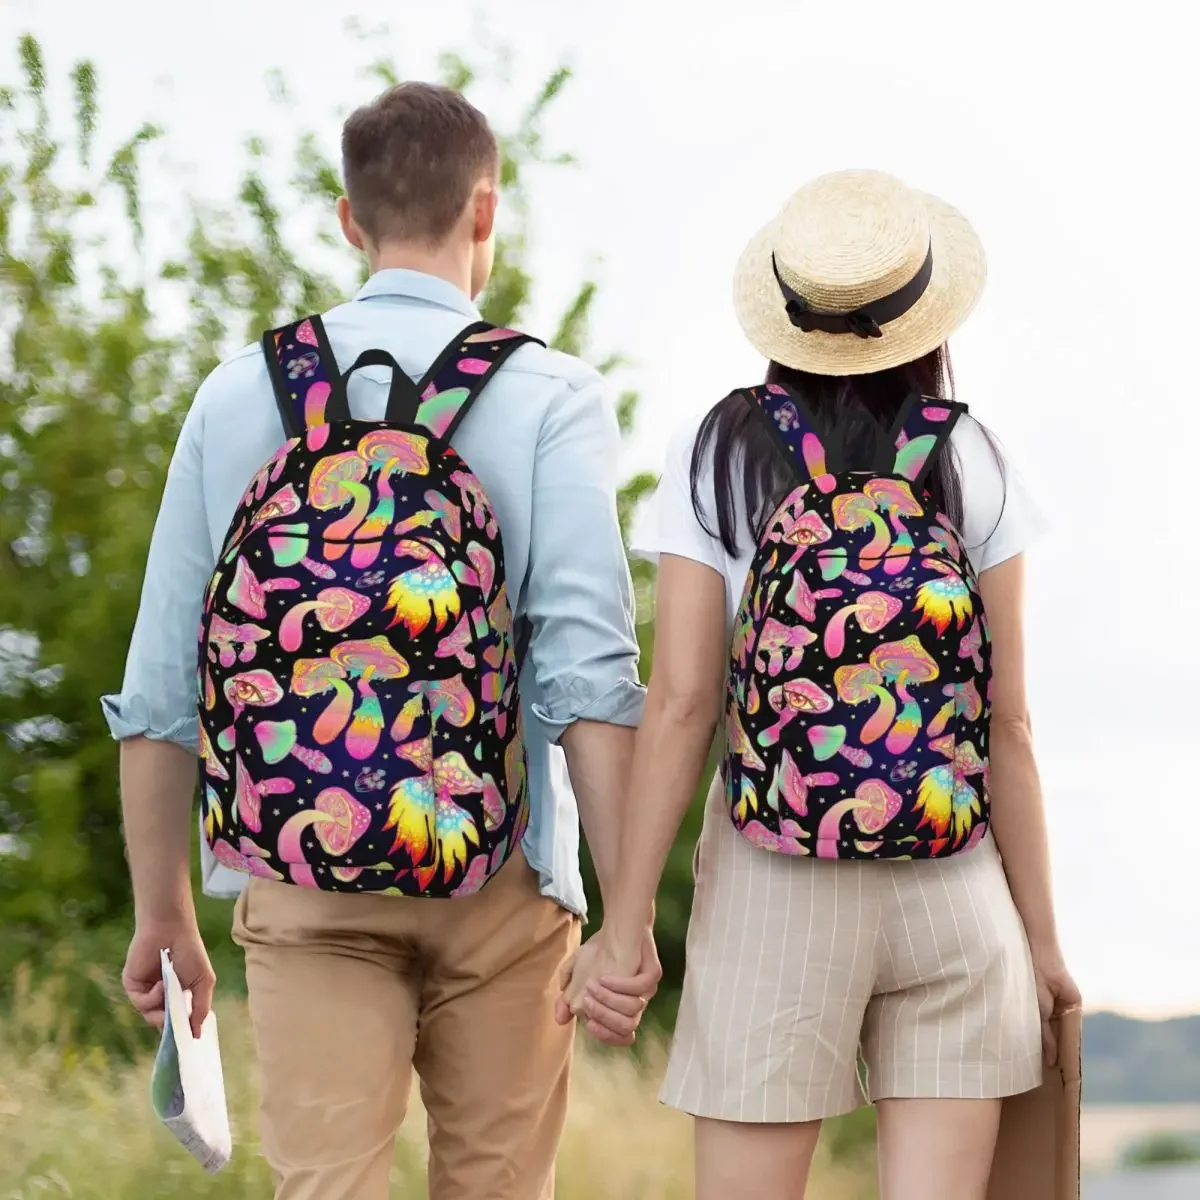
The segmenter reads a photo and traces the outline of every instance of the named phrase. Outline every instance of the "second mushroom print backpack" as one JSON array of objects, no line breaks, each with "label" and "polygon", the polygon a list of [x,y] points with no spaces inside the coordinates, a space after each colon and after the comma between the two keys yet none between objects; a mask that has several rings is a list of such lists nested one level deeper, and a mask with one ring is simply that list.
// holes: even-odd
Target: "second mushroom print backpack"
[{"label": "second mushroom print backpack", "polygon": [[[198,671],[203,819],[206,837],[218,862],[253,875],[321,889],[445,897],[477,892],[516,848],[527,825],[526,765],[518,696],[518,658],[497,518],[479,481],[449,444],[452,435],[506,357],[532,338],[482,323],[466,328],[416,385],[383,350],[368,351],[342,376],[318,316],[264,335],[264,348],[286,439],[251,482],[235,515],[203,602]],[[393,369],[385,420],[355,421],[349,411],[345,382],[353,371],[369,364]]]},{"label": "second mushroom print backpack", "polygon": [[776,384],[746,391],[800,476],[765,524],[735,620],[727,700],[727,748],[723,774],[734,824],[752,844],[786,854],[838,858],[941,857],[967,849],[983,838],[987,823],[990,644],[976,579],[957,529],[933,505],[925,482],[965,405],[910,396],[889,436],[884,459],[857,471],[831,460],[799,398]]}]

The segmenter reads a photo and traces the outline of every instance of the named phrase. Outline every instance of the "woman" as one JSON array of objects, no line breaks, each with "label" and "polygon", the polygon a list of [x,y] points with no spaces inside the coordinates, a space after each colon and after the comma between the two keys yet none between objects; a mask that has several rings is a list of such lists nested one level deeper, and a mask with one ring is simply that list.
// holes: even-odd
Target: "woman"
[{"label": "woman", "polygon": [[659,494],[657,531],[647,549],[660,555],[654,671],[636,751],[615,904],[577,959],[564,998],[575,1014],[640,1015],[629,986],[663,864],[703,770],[715,726],[724,715],[726,755],[710,790],[699,844],[683,997],[662,1099],[696,1117],[697,1197],[771,1200],[802,1194],[821,1123],[862,1103],[858,1058],[866,1065],[865,1095],[877,1105],[881,1194],[884,1200],[983,1200],[1003,1097],[1038,1086],[1043,1056],[1054,1060],[1050,1013],[1079,1001],[1058,946],[1040,785],[1032,751],[1023,662],[1023,551],[1041,529],[1037,513],[985,432],[954,399],[947,339],[976,305],[986,277],[977,235],[957,211],[877,172],[841,172],[809,183],[751,243],[736,270],[735,305],[746,337],[769,361],[765,386],[730,395],[674,442]]}]

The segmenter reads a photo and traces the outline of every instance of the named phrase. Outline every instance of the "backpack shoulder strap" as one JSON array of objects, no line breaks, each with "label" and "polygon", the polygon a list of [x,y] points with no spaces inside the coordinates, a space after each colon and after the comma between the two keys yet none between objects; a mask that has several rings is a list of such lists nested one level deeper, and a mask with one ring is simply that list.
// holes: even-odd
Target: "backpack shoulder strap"
[{"label": "backpack shoulder strap", "polygon": [[967,411],[967,406],[959,402],[924,397],[914,393],[907,398],[901,408],[889,439],[889,462],[878,464],[881,472],[900,475],[918,488],[922,486],[939,455],[945,447],[960,416]]},{"label": "backpack shoulder strap", "polygon": [[463,421],[480,394],[508,357],[522,345],[533,343],[544,345],[541,340],[515,330],[497,327],[482,321],[466,327],[442,352],[417,386],[420,398],[414,424],[423,427],[436,437],[448,440]]},{"label": "backpack shoulder strap", "polygon": [[826,459],[826,448],[816,431],[814,422],[802,400],[788,389],[775,383],[737,390],[755,408],[762,414],[779,447],[794,465],[803,481],[811,480],[822,492],[832,491],[837,485]]},{"label": "backpack shoulder strap", "polygon": [[319,314],[313,315],[263,334],[262,346],[284,430],[288,437],[301,437],[307,431],[338,421],[350,419],[346,390]]}]

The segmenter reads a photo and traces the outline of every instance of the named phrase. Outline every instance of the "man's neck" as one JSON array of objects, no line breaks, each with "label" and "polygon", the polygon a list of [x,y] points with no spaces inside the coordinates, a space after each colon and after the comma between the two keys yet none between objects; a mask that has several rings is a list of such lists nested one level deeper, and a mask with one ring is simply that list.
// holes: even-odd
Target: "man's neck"
[{"label": "man's neck", "polygon": [[470,298],[471,262],[469,249],[465,250],[456,247],[424,248],[419,246],[391,244],[380,248],[368,261],[371,274],[387,269],[404,269],[422,273],[445,280]]}]

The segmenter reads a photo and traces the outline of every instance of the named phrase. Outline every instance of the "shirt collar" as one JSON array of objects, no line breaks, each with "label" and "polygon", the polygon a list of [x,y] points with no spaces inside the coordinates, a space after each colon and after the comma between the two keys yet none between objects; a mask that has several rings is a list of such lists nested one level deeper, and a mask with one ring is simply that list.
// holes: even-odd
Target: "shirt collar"
[{"label": "shirt collar", "polygon": [[475,320],[480,320],[480,312],[465,294],[447,280],[421,272],[402,268],[384,268],[372,275],[358,292],[355,299],[362,300],[380,296],[394,296],[414,299],[443,307]]}]

